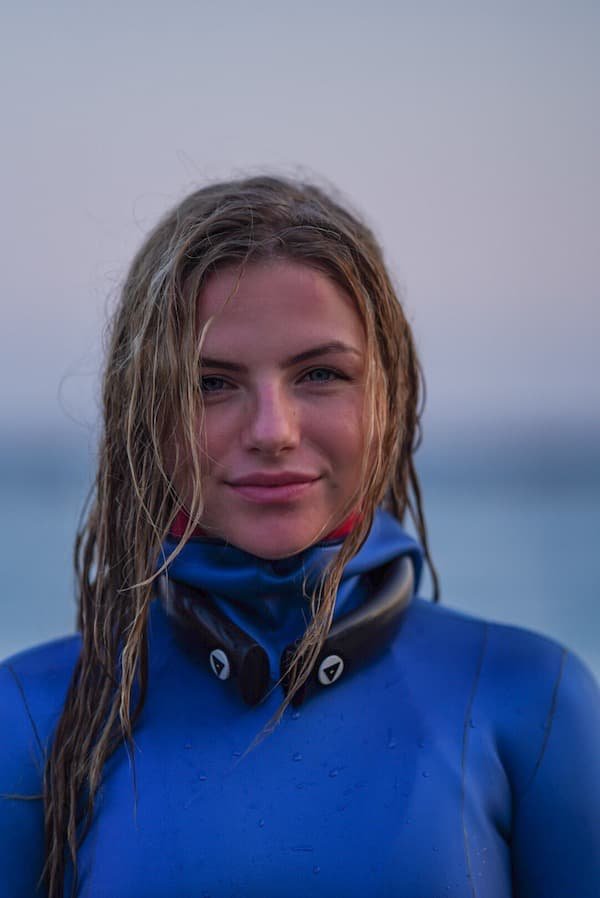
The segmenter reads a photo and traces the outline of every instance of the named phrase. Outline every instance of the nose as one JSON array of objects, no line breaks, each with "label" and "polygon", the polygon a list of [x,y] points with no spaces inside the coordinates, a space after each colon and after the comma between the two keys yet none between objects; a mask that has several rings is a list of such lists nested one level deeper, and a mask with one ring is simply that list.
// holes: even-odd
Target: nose
[{"label": "nose", "polygon": [[243,437],[244,447],[249,450],[271,455],[276,455],[297,446],[300,438],[299,417],[295,402],[282,385],[275,383],[263,384],[256,389],[251,402]]}]

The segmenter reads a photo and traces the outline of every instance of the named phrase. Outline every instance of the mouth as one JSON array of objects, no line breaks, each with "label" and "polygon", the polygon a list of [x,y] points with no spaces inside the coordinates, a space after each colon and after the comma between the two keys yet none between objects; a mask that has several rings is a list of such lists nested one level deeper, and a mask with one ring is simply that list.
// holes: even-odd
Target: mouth
[{"label": "mouth", "polygon": [[257,478],[249,477],[239,481],[227,483],[227,486],[243,499],[260,504],[285,504],[304,497],[321,478],[306,475],[306,479],[302,479],[297,475],[292,475],[286,478],[286,475],[273,476],[269,477],[262,476]]}]

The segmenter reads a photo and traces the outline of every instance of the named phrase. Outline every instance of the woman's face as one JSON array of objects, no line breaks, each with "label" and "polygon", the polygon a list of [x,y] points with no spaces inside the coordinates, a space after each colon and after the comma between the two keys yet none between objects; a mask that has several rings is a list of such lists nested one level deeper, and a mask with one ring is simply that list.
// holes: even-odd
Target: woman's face
[{"label": "woman's face", "polygon": [[198,298],[198,315],[201,328],[213,315],[202,350],[201,385],[205,406],[204,431],[206,454],[202,464],[205,508],[201,524],[206,530],[259,557],[276,559],[297,553],[340,524],[360,480],[363,445],[363,418],[365,355],[365,337],[361,320],[350,296],[326,276],[297,262],[276,260],[248,266],[236,289],[237,269],[225,269],[211,276]]}]

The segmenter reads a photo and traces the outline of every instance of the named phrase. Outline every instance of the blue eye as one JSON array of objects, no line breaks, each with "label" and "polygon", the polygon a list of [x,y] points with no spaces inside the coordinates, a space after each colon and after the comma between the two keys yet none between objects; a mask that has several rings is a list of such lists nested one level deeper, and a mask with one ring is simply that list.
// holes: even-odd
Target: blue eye
[{"label": "blue eye", "polygon": [[336,372],[328,368],[320,367],[322,368],[316,368],[306,373],[305,378],[311,382],[317,384],[330,382],[335,379],[337,379],[341,376]]},{"label": "blue eye", "polygon": [[201,377],[200,384],[201,391],[204,393],[215,393],[222,390],[228,386],[227,382],[221,377],[214,375],[206,376]]}]

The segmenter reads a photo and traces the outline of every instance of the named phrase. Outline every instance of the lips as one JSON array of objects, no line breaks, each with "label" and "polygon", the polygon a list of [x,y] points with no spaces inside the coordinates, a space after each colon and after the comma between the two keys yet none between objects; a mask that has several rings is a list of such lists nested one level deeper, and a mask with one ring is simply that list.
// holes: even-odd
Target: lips
[{"label": "lips", "polygon": [[301,472],[258,472],[252,473],[228,482],[229,486],[250,486],[273,487],[285,486],[289,484],[306,483],[319,479],[317,475]]},{"label": "lips", "polygon": [[303,498],[314,486],[320,478],[308,473],[294,472],[265,473],[257,472],[227,483],[227,485],[241,497],[251,502],[262,504],[276,504],[289,503]]}]

